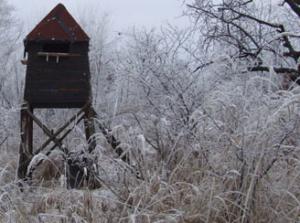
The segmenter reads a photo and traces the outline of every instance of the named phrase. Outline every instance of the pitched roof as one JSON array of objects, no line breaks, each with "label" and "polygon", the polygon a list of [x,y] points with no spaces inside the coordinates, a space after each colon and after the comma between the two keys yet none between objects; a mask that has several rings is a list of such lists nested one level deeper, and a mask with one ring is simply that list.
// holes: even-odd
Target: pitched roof
[{"label": "pitched roof", "polygon": [[75,42],[90,41],[88,36],[72,16],[67,10],[64,5],[58,4],[26,37],[26,41],[50,40],[67,41],[71,42]]}]

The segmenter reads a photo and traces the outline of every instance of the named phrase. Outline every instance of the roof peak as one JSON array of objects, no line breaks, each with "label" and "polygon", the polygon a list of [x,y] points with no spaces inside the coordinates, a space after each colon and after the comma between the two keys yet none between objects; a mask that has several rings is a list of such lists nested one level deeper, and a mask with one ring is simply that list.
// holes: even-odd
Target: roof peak
[{"label": "roof peak", "polygon": [[64,7],[66,6],[61,3],[59,3],[50,11],[59,10],[64,10],[68,11],[66,7]]},{"label": "roof peak", "polygon": [[90,40],[88,36],[68,11],[65,6],[61,3],[59,3],[51,10],[31,32],[27,35],[26,40],[30,41],[51,40],[65,41],[74,42],[81,42]]},{"label": "roof peak", "polygon": [[59,3],[55,6],[58,7],[59,6],[60,7],[64,7],[65,9],[65,6],[61,3]]}]

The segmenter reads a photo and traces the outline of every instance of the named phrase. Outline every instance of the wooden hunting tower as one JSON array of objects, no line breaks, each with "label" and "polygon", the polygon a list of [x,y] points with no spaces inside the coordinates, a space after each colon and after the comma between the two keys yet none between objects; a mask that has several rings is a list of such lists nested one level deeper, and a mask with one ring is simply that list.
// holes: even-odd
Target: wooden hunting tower
[{"label": "wooden hunting tower", "polygon": [[59,4],[29,33],[24,41],[25,49],[25,54],[27,54],[27,66],[26,77],[25,94],[24,99],[35,108],[80,108],[89,100],[91,92],[89,80],[90,80],[89,60],[88,56],[89,46],[89,38],[86,34],[62,4]]},{"label": "wooden hunting tower", "polygon": [[[34,155],[44,150],[53,141],[54,147],[58,147],[68,154],[68,150],[62,142],[65,137],[70,132],[67,126],[74,122],[78,122],[84,119],[86,136],[87,140],[94,132],[94,125],[92,121],[94,114],[95,114],[91,106],[91,96],[90,75],[88,51],[89,51],[89,38],[80,26],[62,4],[58,4],[26,37],[24,41],[25,50],[22,64],[27,65],[24,98],[24,104],[21,111],[21,137],[20,156],[18,174],[19,178],[25,178],[28,165]],[[79,112],[71,118],[60,128],[55,132],[49,129],[35,116],[33,111],[36,108],[44,109],[49,108],[81,108]],[[33,134],[33,121],[39,126],[49,138],[40,148],[33,150],[32,136]],[[93,142],[88,151],[92,151],[95,145]],[[58,136],[66,130],[67,130],[62,136]]]}]

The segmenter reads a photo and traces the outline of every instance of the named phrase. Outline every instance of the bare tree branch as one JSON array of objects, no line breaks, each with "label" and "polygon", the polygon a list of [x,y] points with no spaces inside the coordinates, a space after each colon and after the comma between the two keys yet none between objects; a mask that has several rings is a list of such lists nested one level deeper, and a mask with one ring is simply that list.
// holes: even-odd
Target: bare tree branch
[{"label": "bare tree branch", "polygon": [[299,18],[300,16],[300,8],[299,6],[300,2],[297,0],[285,0],[285,1],[290,7],[298,16]]}]

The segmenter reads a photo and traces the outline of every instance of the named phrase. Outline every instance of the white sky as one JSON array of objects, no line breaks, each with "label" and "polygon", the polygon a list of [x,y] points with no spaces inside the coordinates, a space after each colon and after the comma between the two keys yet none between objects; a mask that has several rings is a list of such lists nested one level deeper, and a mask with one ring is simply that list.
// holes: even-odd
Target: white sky
[{"label": "white sky", "polygon": [[78,19],[82,16],[99,16],[99,18],[105,14],[108,14],[110,20],[111,30],[116,31],[121,31],[133,26],[140,27],[145,27],[149,28],[154,27],[158,27],[167,22],[182,27],[186,25],[186,19],[181,16],[184,8],[183,3],[182,5],[183,0],[8,0],[15,7],[17,16],[24,21],[26,31],[29,31],[36,24],[58,3],[63,3],[73,16]]}]

